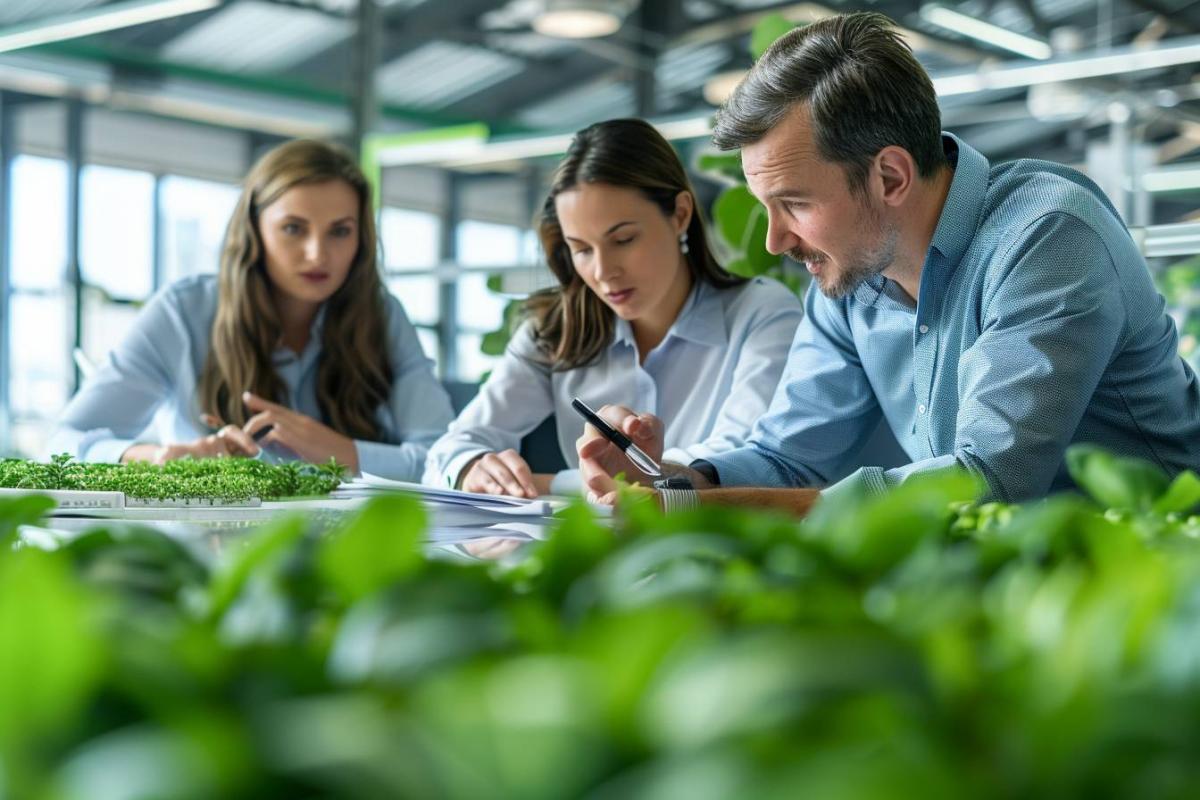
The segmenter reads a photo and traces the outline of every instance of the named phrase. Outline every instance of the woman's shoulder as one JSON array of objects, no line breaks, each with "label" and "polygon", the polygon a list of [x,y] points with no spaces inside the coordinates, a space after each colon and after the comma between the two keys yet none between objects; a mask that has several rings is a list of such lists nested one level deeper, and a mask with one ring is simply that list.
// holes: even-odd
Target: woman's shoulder
[{"label": "woman's shoulder", "polygon": [[756,276],[739,285],[718,290],[729,315],[738,316],[749,313],[769,313],[793,310],[800,314],[802,307],[799,297],[781,282],[765,276]]},{"label": "woman's shoulder", "polygon": [[218,276],[211,274],[184,276],[172,282],[158,292],[157,298],[172,305],[179,306],[188,311],[194,312],[215,307],[218,295]]}]

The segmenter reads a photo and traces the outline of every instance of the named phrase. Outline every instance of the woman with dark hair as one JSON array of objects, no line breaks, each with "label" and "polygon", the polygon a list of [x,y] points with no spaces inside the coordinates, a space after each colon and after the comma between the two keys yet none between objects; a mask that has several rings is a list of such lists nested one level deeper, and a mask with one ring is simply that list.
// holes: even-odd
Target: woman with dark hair
[{"label": "woman with dark hair", "polygon": [[352,157],[341,149],[318,141],[298,140],[285,143],[265,154],[250,171],[228,228],[218,274],[189,277],[172,284],[150,301],[125,339],[69,403],[49,444],[50,453],[66,451],[89,461],[163,461],[188,456],[259,455],[322,462],[332,457],[353,470],[412,480],[420,477],[427,451],[453,417],[449,399],[435,377],[401,305],[387,293],[381,280],[370,188]]},{"label": "woman with dark hair", "polygon": [[558,169],[537,223],[543,249],[558,286],[533,295],[527,303],[528,319],[515,333],[507,352],[478,395],[431,450],[425,482],[479,492],[525,496],[579,489],[576,470],[555,476],[534,474],[516,450],[520,438],[554,414],[559,445],[567,465],[577,466],[575,441],[584,426],[569,404],[577,396],[594,407],[615,403],[651,409],[666,423],[666,459],[689,461],[739,446],[769,404],[801,314],[799,300],[781,284],[760,277],[749,281],[726,272],[712,254],[692,187],[676,152],[654,127],[640,119],[601,121],[578,132]]}]

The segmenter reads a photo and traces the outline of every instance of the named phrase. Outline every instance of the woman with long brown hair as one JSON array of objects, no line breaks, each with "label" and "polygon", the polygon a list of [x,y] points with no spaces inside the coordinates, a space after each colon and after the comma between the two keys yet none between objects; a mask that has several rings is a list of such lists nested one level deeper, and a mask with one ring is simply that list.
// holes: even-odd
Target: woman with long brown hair
[{"label": "woman with long brown hair", "polygon": [[405,479],[419,478],[429,445],[444,431],[453,411],[399,302],[387,293],[380,276],[371,192],[364,175],[346,151],[322,142],[296,139],[265,153],[248,175],[227,232],[218,274],[187,277],[169,286],[149,302],[126,337],[68,405],[48,449],[93,461],[169,460],[186,456],[260,455],[320,462],[333,458],[352,470]]},{"label": "woman with long brown hair", "polygon": [[579,489],[577,470],[535,475],[516,449],[521,438],[553,414],[564,462],[571,468],[578,464],[574,442],[584,426],[569,404],[574,396],[595,407],[615,403],[651,410],[666,423],[666,458],[685,463],[739,446],[769,404],[802,312],[798,299],[781,284],[764,278],[745,280],[721,268],[708,244],[704,222],[684,168],[671,146],[653,126],[639,119],[601,121],[578,132],[557,170],[537,224],[545,256],[559,286],[533,295],[527,303],[528,318],[515,333],[506,353],[478,395],[431,450],[425,482],[480,492],[523,496]]}]

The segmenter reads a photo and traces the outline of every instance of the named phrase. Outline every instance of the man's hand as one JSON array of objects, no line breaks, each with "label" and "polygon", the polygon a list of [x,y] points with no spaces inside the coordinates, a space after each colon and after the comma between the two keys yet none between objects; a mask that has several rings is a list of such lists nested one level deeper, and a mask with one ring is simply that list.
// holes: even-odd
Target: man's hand
[{"label": "man's hand", "polygon": [[249,392],[244,392],[242,398],[248,408],[257,413],[246,422],[242,429],[251,437],[269,425],[272,429],[259,440],[259,444],[277,443],[289,449],[302,459],[311,463],[322,463],[332,457],[340,464],[349,468],[351,474],[357,474],[359,470],[357,449],[352,439],[337,432],[313,418],[279,404],[268,401]]},{"label": "man's hand", "polygon": [[[607,440],[592,425],[586,424],[583,435],[576,440],[577,453],[580,460],[580,469],[585,485],[598,497],[616,489],[612,479],[623,472],[629,483],[649,484],[654,479],[637,468],[620,449]],[[654,461],[661,462],[663,450],[663,425],[660,419],[651,414],[639,414],[623,406],[607,405],[598,410],[598,414],[612,426],[626,435]]]}]

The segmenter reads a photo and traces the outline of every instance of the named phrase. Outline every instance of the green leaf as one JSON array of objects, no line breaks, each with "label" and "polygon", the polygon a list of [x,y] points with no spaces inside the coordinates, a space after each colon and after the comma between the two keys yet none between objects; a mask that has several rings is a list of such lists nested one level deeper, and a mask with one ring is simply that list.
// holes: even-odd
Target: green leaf
[{"label": "green leaf", "polygon": [[1145,511],[1151,508],[1156,500],[1167,490],[1168,478],[1158,467],[1141,459],[1121,458],[1093,445],[1075,445],[1067,449],[1066,461],[1072,479],[1101,505],[1111,508]]},{"label": "green leaf", "polygon": [[94,600],[71,575],[66,559],[59,555],[26,548],[0,559],[0,736],[0,751],[50,732],[71,722],[81,711],[102,673],[105,653],[88,609]]},{"label": "green leaf", "polygon": [[752,31],[750,43],[750,52],[753,59],[757,60],[779,38],[797,26],[780,14],[772,14],[762,19]]},{"label": "green leaf", "polygon": [[1192,470],[1186,470],[1178,475],[1163,494],[1154,502],[1153,511],[1162,514],[1174,512],[1182,513],[1190,511],[1200,505],[1200,478]]},{"label": "green leaf", "polygon": [[0,561],[12,546],[17,537],[21,525],[30,525],[38,523],[45,514],[56,506],[55,501],[45,496],[37,495],[28,495],[24,496],[7,496],[0,498]]},{"label": "green leaf", "polygon": [[783,259],[766,251],[768,224],[766,210],[745,186],[734,186],[723,191],[714,204],[713,215],[719,234],[740,255],[746,266],[738,268],[747,270],[736,274],[760,275],[779,265]]},{"label": "green leaf", "polygon": [[403,495],[391,495],[374,499],[341,529],[332,533],[322,544],[318,557],[319,570],[326,581],[340,593],[345,600],[352,603],[419,571],[425,560],[421,547],[422,535],[426,527],[426,513],[417,499]]},{"label": "green leaf", "polygon": [[736,153],[701,154],[696,161],[698,171],[730,179],[740,183],[744,178],[740,154]]},{"label": "green leaf", "polygon": [[227,562],[225,567],[215,574],[210,591],[212,612],[218,616],[225,612],[255,574],[266,570],[270,564],[276,563],[294,548],[304,535],[308,526],[303,517],[290,515],[261,528],[241,552]]}]

